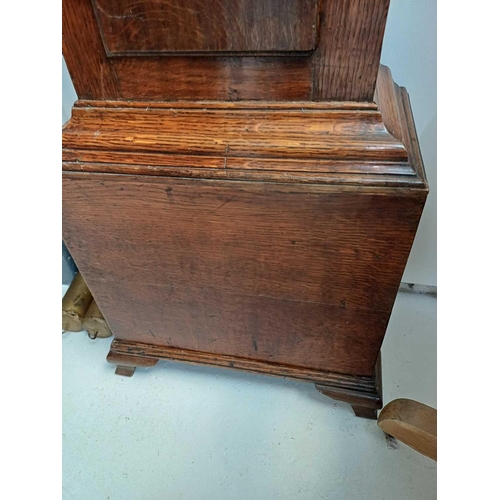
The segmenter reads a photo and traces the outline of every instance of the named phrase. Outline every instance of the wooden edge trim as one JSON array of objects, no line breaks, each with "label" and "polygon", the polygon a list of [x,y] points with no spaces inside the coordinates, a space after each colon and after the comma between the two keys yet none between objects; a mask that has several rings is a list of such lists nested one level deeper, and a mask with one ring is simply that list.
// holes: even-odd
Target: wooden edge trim
[{"label": "wooden edge trim", "polygon": [[388,132],[401,142],[403,142],[402,122],[399,110],[398,101],[399,101],[395,86],[390,69],[386,66],[380,64],[379,74],[377,80],[375,95],[375,101],[378,105],[384,123]]},{"label": "wooden edge trim", "polygon": [[150,367],[156,365],[158,361],[158,359],[147,358],[138,356],[126,355],[110,350],[106,358],[109,363],[117,365],[135,367]]},{"label": "wooden edge trim", "polygon": [[309,109],[314,110],[344,110],[348,111],[357,110],[368,110],[377,111],[379,106],[374,102],[336,101],[312,102],[314,101],[250,101],[246,100],[236,101],[145,101],[111,100],[109,101],[80,99],[75,102],[74,107],[81,108],[135,108],[158,109],[197,109],[201,108],[210,109],[228,109],[243,110],[247,111],[254,110],[258,111],[267,110]]},{"label": "wooden edge trim", "polygon": [[402,142],[408,154],[410,165],[420,179],[428,191],[428,185],[418,140],[413,114],[411,110],[409,95],[406,88],[398,86],[393,80],[391,70],[386,66],[380,64],[379,76],[377,80],[377,84],[374,99],[377,103],[384,123],[389,133]]},{"label": "wooden edge trim", "polygon": [[421,189],[423,185],[420,179],[415,176],[404,176],[393,175],[348,173],[344,174],[339,174],[308,172],[290,172],[243,169],[229,169],[182,167],[166,167],[149,166],[83,163],[69,163],[63,162],[63,172],[132,175],[144,175],[162,177],[192,178],[210,180],[217,179],[235,181],[271,182],[281,184],[322,184],[332,186],[348,186],[360,188],[369,187],[414,188]]},{"label": "wooden edge trim", "polygon": [[255,170],[324,173],[363,174],[384,174],[408,176],[416,176],[414,169],[406,162],[401,163],[389,161],[360,161],[344,160],[279,158],[200,155],[131,152],[114,150],[110,151],[101,151],[81,149],[62,148],[62,162],[68,162],[125,165],[136,165],[142,167],[150,167],[154,166],[162,168],[181,167],[213,168],[224,169]]},{"label": "wooden edge trim", "polygon": [[427,190],[429,188],[420,147],[419,144],[418,137],[410,103],[409,95],[406,89],[402,86],[401,91],[401,98],[402,108],[405,114],[408,126],[406,130],[407,136],[407,143],[406,145],[409,156],[410,163],[418,176],[425,185]]},{"label": "wooden edge trim", "polygon": [[170,347],[114,339],[111,345],[108,361],[115,363],[115,359],[135,358],[130,362],[126,363],[122,361],[116,364],[122,364],[133,365],[137,358],[141,360],[151,358],[156,361],[162,359],[229,368],[241,370],[259,374],[268,374],[318,383],[325,386],[339,388],[352,391],[370,394],[375,391],[375,383],[373,377],[347,375],[319,370],[278,364],[265,361],[241,358],[233,356],[193,351]]},{"label": "wooden edge trim", "polygon": [[379,409],[383,407],[382,392],[381,359],[381,356],[379,353],[373,375],[370,379],[370,384],[366,384],[362,386],[347,388],[329,385],[316,384],[316,389],[323,394],[333,399],[345,402],[356,406],[361,406],[366,408]]},{"label": "wooden edge trim", "polygon": [[[264,183],[276,185],[276,189],[290,189],[294,191],[314,185],[315,192],[339,193],[344,192],[357,192],[369,195],[392,196],[399,196],[424,200],[427,194],[418,178],[414,186],[396,182],[392,179],[385,183],[355,182],[355,175],[352,183],[334,183],[329,175],[327,182],[315,175],[301,175],[297,174],[283,178],[275,173],[268,174],[260,172],[258,177],[232,170],[206,169],[191,169],[187,168],[181,171],[171,172],[160,171],[157,167],[152,167],[145,176],[139,169],[132,171],[118,171],[111,166],[112,170],[108,172],[103,171],[100,166],[96,166],[96,170],[92,171],[92,164],[63,164],[63,179],[70,181],[80,179],[91,174],[94,180],[102,180],[111,175],[119,175],[134,178],[140,177],[142,182],[147,182],[148,178],[153,182],[156,178],[175,178],[181,180],[187,180],[196,179],[202,181],[222,180],[232,182]],[[229,173],[238,172],[234,175]]]}]

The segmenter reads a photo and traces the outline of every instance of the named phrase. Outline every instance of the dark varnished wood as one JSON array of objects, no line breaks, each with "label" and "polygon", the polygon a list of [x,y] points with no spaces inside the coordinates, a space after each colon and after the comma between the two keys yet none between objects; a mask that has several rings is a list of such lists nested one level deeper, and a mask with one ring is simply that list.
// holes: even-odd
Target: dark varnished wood
[{"label": "dark varnished wood", "polygon": [[316,389],[323,394],[333,399],[343,401],[350,404],[356,416],[377,420],[377,410],[383,407],[382,392],[382,379],[381,356],[379,354],[375,368],[368,384],[351,387],[346,387],[339,384],[316,384]]},{"label": "dark varnished wood", "polygon": [[92,0],[95,14],[99,22],[101,34],[108,55],[195,54],[234,52],[242,53],[255,52],[267,53],[313,51],[316,45],[318,34],[318,0],[221,0],[210,2],[203,0],[101,0]]},{"label": "dark varnished wood", "polygon": [[427,186],[407,94],[393,83],[389,71],[378,66],[389,0],[242,0],[228,1],[170,0],[63,0],[63,50],[79,99],[63,132],[63,236],[115,337],[108,358],[122,375],[131,376],[137,366],[152,366],[161,358],[235,368],[310,381],[324,394],[351,404],[356,415],[373,418],[381,403],[379,351],[427,194]]},{"label": "dark varnished wood", "polygon": [[[407,176],[371,174],[362,175],[326,174],[319,172],[300,172],[289,171],[279,172],[262,170],[259,174],[259,180],[264,182],[284,184],[295,184],[299,182],[303,184],[313,184],[317,186],[324,184],[335,185],[338,191],[358,191],[362,186],[366,195],[371,187],[373,194],[382,194],[381,189],[388,188],[396,189],[412,187],[421,188],[423,184],[420,178],[413,176]],[[133,175],[147,175],[160,177],[164,176],[195,179],[230,180],[250,181],[255,180],[255,173],[246,169],[200,168],[189,166],[174,167],[167,162],[168,170],[164,170],[165,164],[161,167],[154,167],[142,165],[127,165],[106,163],[102,164],[89,163],[85,164],[64,162],[63,171],[74,172],[117,173],[118,169],[122,174]],[[407,196],[420,199],[423,194],[418,191],[409,191]],[[197,162],[201,161],[196,157]]]},{"label": "dark varnished wood", "polygon": [[[311,58],[295,56],[285,57],[242,57],[238,56],[200,57],[165,56],[157,57],[140,58],[140,65],[135,57],[113,57],[113,65],[120,87],[120,92],[116,95],[116,99],[133,100],[136,95],[145,100],[182,100],[186,99],[231,101],[246,100],[269,100],[273,101],[292,100],[312,100],[312,77]],[[142,80],[144,74],[149,75],[146,81]]]},{"label": "dark varnished wood", "polygon": [[[372,371],[418,221],[422,202],[399,196],[339,192],[334,188],[277,185],[253,182],[189,180],[113,175],[66,173],[63,180],[66,209],[64,213],[65,239],[81,268],[87,270],[85,277],[90,288],[97,296],[115,337],[189,349],[270,360],[346,373],[369,375]],[[94,242],[100,233],[98,259]],[[134,307],[130,307],[128,296],[134,296]]]},{"label": "dark varnished wood", "polygon": [[120,95],[118,79],[113,67],[113,62],[107,58],[104,47],[101,40],[97,22],[94,16],[90,0],[63,0],[62,30],[62,45],[64,57],[76,91],[79,98],[117,99]]},{"label": "dark varnished wood", "polygon": [[[79,102],[73,112],[73,118],[64,130],[63,149],[64,170],[72,171],[154,175],[212,179],[253,180],[286,183],[329,183],[338,186],[410,187],[425,188],[425,178],[411,115],[408,111],[407,94],[394,86],[389,72],[383,67],[376,95],[381,99],[380,108],[353,103],[261,103],[253,108],[250,102],[224,104],[214,102],[192,103],[133,103],[129,108],[117,102]],[[386,122],[392,127],[401,122],[406,126],[397,125],[401,138],[397,138],[387,130]],[[408,190],[406,196],[421,196]]]},{"label": "dark varnished wood", "polygon": [[318,101],[333,100],[371,101],[373,97],[378,73],[384,31],[390,0],[323,0],[322,5],[322,19],[320,29],[320,44],[311,59],[312,75],[311,74],[312,87],[311,98]]},{"label": "dark varnished wood", "polygon": [[[256,100],[371,101],[373,97],[389,0],[324,0],[320,2],[319,21],[316,48],[307,55],[270,56],[260,50],[270,48],[265,45],[248,57],[228,56],[226,51],[219,52],[217,57],[161,56],[134,57],[130,56],[109,56],[106,52],[91,0],[63,0],[63,52],[79,98],[148,100],[209,99],[231,101],[246,99]],[[258,17],[246,16],[243,9],[242,24],[247,28],[255,25],[259,34],[270,21],[262,10],[256,13]],[[310,25],[311,9],[307,0],[302,0],[296,4],[298,10],[306,8],[307,15],[300,15],[306,25]],[[122,35],[130,48],[140,47],[142,37],[134,38],[125,31]],[[287,1],[284,16],[294,16],[294,1]],[[181,39],[193,44],[193,33],[187,29]],[[201,18],[218,3],[206,1]],[[282,46],[291,43],[292,38],[284,36]],[[232,33],[237,34],[238,28],[235,23]]]},{"label": "dark varnished wood", "polygon": [[[415,138],[404,103],[407,94],[385,84],[377,93],[381,101],[395,99],[389,110],[300,108],[300,104],[252,109],[248,102],[228,109],[214,103],[207,116],[198,109],[173,105],[123,107],[86,104],[78,106],[69,125],[64,129],[64,235],[117,340],[191,352],[199,356],[227,356],[258,363],[286,365],[298,370],[369,377],[372,373],[427,192]],[[356,406],[373,408],[373,397],[367,395],[329,389],[325,391]],[[384,119],[399,123],[400,139],[387,131]],[[198,126],[204,115],[210,123]],[[390,74],[382,71],[381,78],[390,78]]]},{"label": "dark varnished wood", "polygon": [[373,420],[377,420],[377,410],[369,407],[355,405],[351,405],[352,409],[354,413],[357,417],[369,419]]}]

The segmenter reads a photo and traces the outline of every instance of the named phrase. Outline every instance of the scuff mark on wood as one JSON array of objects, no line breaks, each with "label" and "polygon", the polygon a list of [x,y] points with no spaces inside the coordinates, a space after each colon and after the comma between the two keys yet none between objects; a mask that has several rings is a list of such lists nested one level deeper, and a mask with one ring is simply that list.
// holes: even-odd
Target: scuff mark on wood
[{"label": "scuff mark on wood", "polygon": [[255,351],[257,352],[258,350],[258,345],[256,339],[252,337],[252,343]]}]

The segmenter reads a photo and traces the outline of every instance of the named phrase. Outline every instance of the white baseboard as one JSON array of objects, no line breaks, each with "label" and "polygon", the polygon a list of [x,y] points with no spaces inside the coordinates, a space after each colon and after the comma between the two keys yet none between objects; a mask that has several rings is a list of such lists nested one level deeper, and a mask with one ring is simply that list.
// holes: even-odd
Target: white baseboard
[{"label": "white baseboard", "polygon": [[399,292],[415,293],[422,294],[426,294],[430,295],[437,296],[437,286],[425,285],[410,283],[401,282],[399,289]]}]

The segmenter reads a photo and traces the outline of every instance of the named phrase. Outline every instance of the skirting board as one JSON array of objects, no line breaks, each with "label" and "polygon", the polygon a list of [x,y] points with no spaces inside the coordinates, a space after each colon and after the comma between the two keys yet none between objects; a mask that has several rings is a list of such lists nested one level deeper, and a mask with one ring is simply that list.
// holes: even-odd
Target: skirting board
[{"label": "skirting board", "polygon": [[399,289],[399,292],[414,293],[421,294],[425,294],[435,296],[437,296],[437,286],[425,285],[410,283],[401,282]]}]

